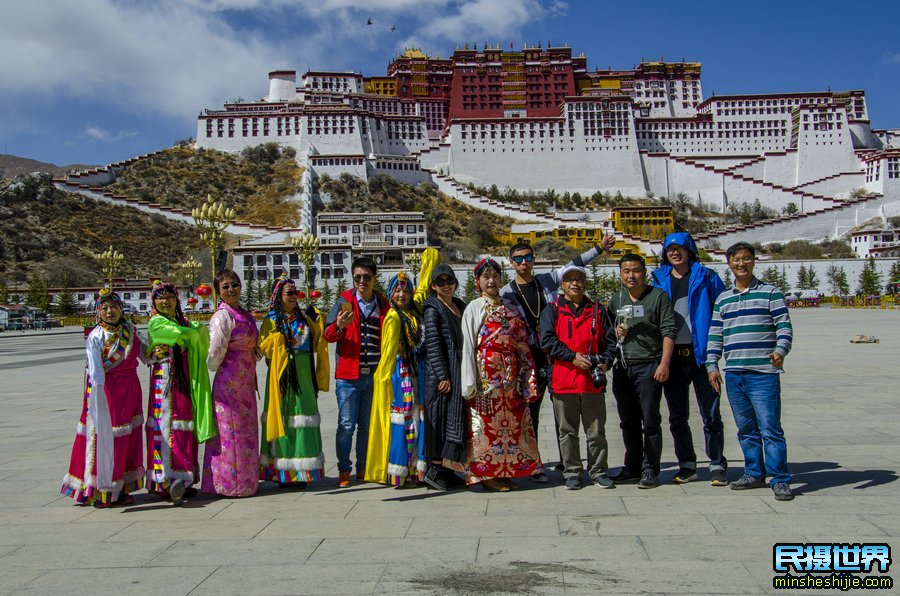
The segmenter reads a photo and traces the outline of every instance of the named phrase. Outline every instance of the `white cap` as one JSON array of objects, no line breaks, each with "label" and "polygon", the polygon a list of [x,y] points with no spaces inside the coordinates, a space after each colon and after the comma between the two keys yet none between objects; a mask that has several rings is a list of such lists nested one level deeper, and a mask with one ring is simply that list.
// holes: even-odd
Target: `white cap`
[{"label": "white cap", "polygon": [[577,271],[581,273],[587,279],[587,273],[585,268],[583,267],[572,264],[570,264],[563,267],[560,274],[560,280],[564,280],[567,274],[573,271]]}]

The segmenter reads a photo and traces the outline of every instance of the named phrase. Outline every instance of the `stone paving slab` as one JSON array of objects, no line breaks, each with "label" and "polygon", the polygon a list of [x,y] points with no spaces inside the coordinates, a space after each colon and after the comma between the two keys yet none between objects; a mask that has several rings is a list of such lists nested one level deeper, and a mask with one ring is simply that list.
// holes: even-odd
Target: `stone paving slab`
[{"label": "stone paving slab", "polygon": [[[81,402],[83,339],[77,334],[0,336],[0,593],[133,594],[270,594],[671,593],[675,594],[772,593],[772,545],[777,542],[885,542],[900,549],[900,397],[897,390],[896,358],[900,344],[900,311],[820,311],[793,311],[796,339],[783,383],[783,419],[797,499],[787,503],[775,502],[769,489],[739,492],[709,486],[700,423],[693,403],[691,421],[701,480],[683,486],[668,483],[677,468],[668,431],[664,431],[662,486],[647,492],[632,484],[606,490],[590,486],[576,492],[563,489],[561,475],[551,471],[548,486],[520,479],[520,491],[496,495],[476,488],[442,494],[427,488],[394,489],[365,484],[337,490],[333,445],[337,414],[333,391],[319,396],[328,477],[305,491],[282,491],[273,483],[261,483],[258,496],[241,499],[196,498],[178,510],[142,492],[131,507],[102,510],[79,506],[58,493],[67,465]],[[730,476],[737,479],[743,468],[728,400],[722,402]],[[612,399],[608,396],[609,461],[614,472],[624,457]],[[549,400],[544,402],[539,446],[550,464],[556,463]],[[874,330],[883,343],[871,346],[849,345],[851,335]]]}]

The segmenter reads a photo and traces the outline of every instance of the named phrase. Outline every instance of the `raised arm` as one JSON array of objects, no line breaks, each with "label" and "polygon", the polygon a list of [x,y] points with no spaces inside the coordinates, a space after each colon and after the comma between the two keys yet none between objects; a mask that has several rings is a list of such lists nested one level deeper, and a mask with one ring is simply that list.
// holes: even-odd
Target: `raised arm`
[{"label": "raised arm", "polygon": [[420,310],[427,298],[432,276],[434,270],[441,261],[440,254],[438,250],[434,248],[429,248],[423,251],[417,288],[413,299]]}]

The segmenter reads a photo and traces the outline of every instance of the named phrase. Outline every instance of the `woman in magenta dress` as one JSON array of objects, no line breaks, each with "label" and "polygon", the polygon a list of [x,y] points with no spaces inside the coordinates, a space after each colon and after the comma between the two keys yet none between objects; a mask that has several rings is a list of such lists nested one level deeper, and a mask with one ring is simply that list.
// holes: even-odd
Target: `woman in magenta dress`
[{"label": "woman in magenta dress", "polygon": [[87,369],[83,405],[69,467],[61,492],[81,503],[103,508],[113,505],[129,505],[135,500],[129,495],[144,486],[143,443],[141,428],[143,423],[142,392],[136,369],[139,359],[144,360],[143,345],[133,325],[124,319],[122,305],[118,295],[105,288],[100,291],[95,307],[97,325],[86,339]]},{"label": "woman in magenta dress", "polygon": [[256,368],[258,356],[257,345],[259,335],[254,316],[240,305],[241,281],[234,271],[226,269],[217,274],[214,282],[217,294],[223,299],[210,321],[210,348],[207,360],[208,368],[215,372],[212,393],[218,436],[206,442],[201,492],[231,497],[244,497],[256,494],[258,486],[259,459]]}]

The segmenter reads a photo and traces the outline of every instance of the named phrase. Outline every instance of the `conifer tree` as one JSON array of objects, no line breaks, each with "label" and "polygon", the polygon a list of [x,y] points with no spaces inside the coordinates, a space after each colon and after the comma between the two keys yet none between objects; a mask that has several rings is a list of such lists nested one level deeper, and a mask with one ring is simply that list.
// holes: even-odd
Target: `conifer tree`
[{"label": "conifer tree", "polygon": [[723,280],[724,284],[726,288],[734,286],[733,285],[733,283],[732,276],[730,268],[725,269],[725,274]]},{"label": "conifer tree", "polygon": [[327,313],[329,312],[334,301],[334,292],[328,282],[323,280],[322,295],[320,299],[320,307],[323,312]]},{"label": "conifer tree", "polygon": [[809,274],[807,269],[805,265],[801,264],[797,276],[797,288],[800,290],[804,290],[809,289]]},{"label": "conifer tree", "polygon": [[882,274],[878,272],[874,257],[870,256],[859,276],[857,294],[864,296],[880,294]]},{"label": "conifer tree", "polygon": [[77,309],[77,303],[73,293],[67,284],[61,290],[57,297],[57,302],[55,306],[55,310],[58,315],[67,316],[74,314]]},{"label": "conifer tree", "polygon": [[807,289],[815,290],[818,291],[820,281],[819,280],[814,267],[810,266],[808,270]]},{"label": "conifer tree", "polygon": [[471,271],[467,273],[466,281],[464,285],[463,296],[463,300],[467,303],[473,300],[478,297],[476,290],[474,277]]},{"label": "conifer tree", "polygon": [[890,270],[888,275],[889,279],[889,283],[900,283],[900,260],[893,262]]},{"label": "conifer tree", "polygon": [[25,300],[26,305],[33,307],[45,312],[49,310],[51,299],[46,280],[42,277],[36,274],[29,284],[29,288]]}]

